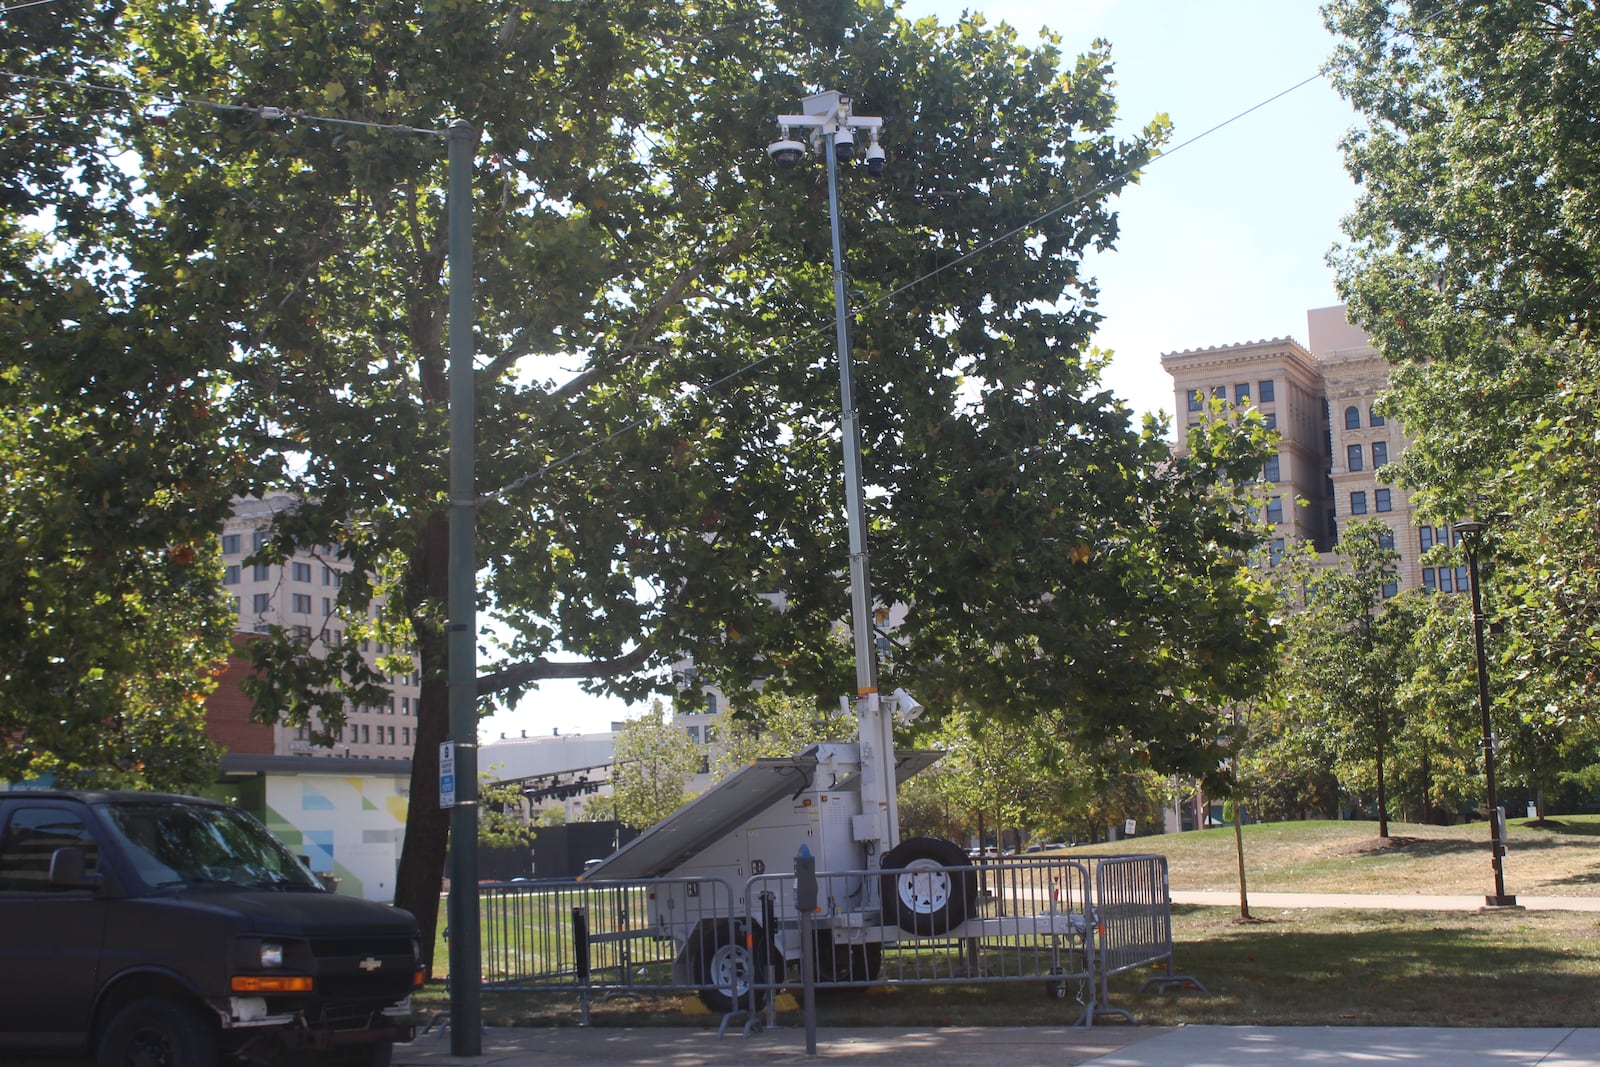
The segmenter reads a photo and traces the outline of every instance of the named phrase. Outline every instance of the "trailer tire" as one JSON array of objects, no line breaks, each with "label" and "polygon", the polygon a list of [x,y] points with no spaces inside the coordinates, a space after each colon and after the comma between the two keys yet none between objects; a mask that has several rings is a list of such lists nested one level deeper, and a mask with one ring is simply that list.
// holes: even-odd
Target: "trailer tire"
[{"label": "trailer tire", "polygon": [[759,1010],[765,1006],[769,993],[768,989],[752,987],[768,982],[768,947],[765,933],[755,924],[721,921],[705,923],[697,929],[691,940],[694,981],[700,986],[699,997],[708,1009],[715,1013],[726,1013],[738,1010]]},{"label": "trailer tire", "polygon": [[831,931],[824,929],[816,932],[816,979],[819,984],[836,985],[848,984],[859,985],[875,982],[881,973],[883,948],[880,943],[872,942],[856,944],[848,943],[835,943]]},{"label": "trailer tire", "polygon": [[940,936],[963,924],[970,915],[977,893],[977,877],[966,854],[950,841],[920,836],[906,840],[883,855],[880,866],[883,871],[882,894],[886,918],[907,932],[924,936]]}]

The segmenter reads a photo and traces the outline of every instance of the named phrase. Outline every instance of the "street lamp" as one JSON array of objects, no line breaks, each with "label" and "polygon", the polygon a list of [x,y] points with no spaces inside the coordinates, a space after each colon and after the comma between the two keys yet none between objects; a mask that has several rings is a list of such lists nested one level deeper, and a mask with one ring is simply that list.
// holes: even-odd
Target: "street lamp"
[{"label": "street lamp", "polygon": [[836,91],[825,91],[802,99],[801,114],[777,116],[781,137],[767,148],[774,163],[785,170],[798,164],[809,150],[820,153],[826,162],[832,247],[837,349],[841,387],[841,411],[852,605],[852,623],[857,683],[856,709],[862,746],[872,745],[881,758],[870,759],[862,752],[861,772],[862,819],[869,828],[856,839],[877,841],[880,853],[897,844],[898,825],[896,793],[893,782],[893,716],[885,713],[878,694],[868,552],[866,543],[861,462],[861,434],[855,399],[849,340],[846,277],[838,188],[838,165],[856,158],[857,135],[865,135],[869,143],[861,157],[870,175],[882,174],[887,157],[878,140],[883,118],[854,115],[851,98]]},{"label": "street lamp", "polygon": [[1490,819],[1490,832],[1495,888],[1494,895],[1485,897],[1488,907],[1516,907],[1516,897],[1505,894],[1503,870],[1505,815],[1497,802],[1494,765],[1495,743],[1491,717],[1484,635],[1484,617],[1482,609],[1479,576],[1479,556],[1487,524],[1479,520],[1461,520],[1451,526],[1468,553],[1469,579],[1472,602],[1478,690],[1486,782],[1486,796]]}]

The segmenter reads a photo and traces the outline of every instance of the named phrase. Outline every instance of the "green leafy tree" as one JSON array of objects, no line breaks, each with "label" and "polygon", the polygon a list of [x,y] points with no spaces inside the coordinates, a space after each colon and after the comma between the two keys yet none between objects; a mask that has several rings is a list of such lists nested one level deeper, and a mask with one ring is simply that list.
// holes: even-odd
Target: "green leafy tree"
[{"label": "green leafy tree", "polygon": [[675,811],[692,797],[686,784],[701,766],[701,752],[685,730],[675,725],[659,700],[655,701],[646,713],[625,723],[615,736],[611,777],[612,793],[608,816],[630,827],[645,829]]},{"label": "green leafy tree", "polygon": [[1323,724],[1320,733],[1343,765],[1345,779],[1370,782],[1375,791],[1379,837],[1389,837],[1386,765],[1400,724],[1395,700],[1396,654],[1406,637],[1383,610],[1383,587],[1394,578],[1395,552],[1384,545],[1391,528],[1380,520],[1360,520],[1345,526],[1335,550],[1340,565],[1319,572],[1312,578],[1307,610],[1293,617],[1289,654],[1293,675],[1301,689],[1293,697],[1309,720]]},{"label": "green leafy tree", "polygon": [[48,775],[60,784],[193,789],[214,779],[217,753],[204,737],[204,700],[230,650],[231,627],[215,544],[238,454],[231,449],[209,365],[226,351],[208,335],[212,316],[191,302],[173,299],[149,278],[170,264],[163,234],[137,211],[138,185],[120,163],[125,140],[103,121],[104,93],[77,87],[84,82],[119,87],[126,73],[116,21],[121,7],[66,0],[49,11],[11,10],[0,24],[0,300],[0,459],[6,472],[0,518],[0,777],[13,781]]},{"label": "green leafy tree", "polygon": [[1347,163],[1363,189],[1336,263],[1353,312],[1394,366],[1386,411],[1400,419],[1413,442],[1392,469],[1433,521],[1473,517],[1493,520],[1492,544],[1494,620],[1505,625],[1494,668],[1497,732],[1503,732],[1507,758],[1538,782],[1589,750],[1596,732],[1594,659],[1600,623],[1600,531],[1592,520],[1600,494],[1600,405],[1595,278],[1600,249],[1592,231],[1598,193],[1592,178],[1600,153],[1588,121],[1600,96],[1600,25],[1589,5],[1517,0],[1495,4],[1338,0],[1327,7],[1328,26],[1342,38],[1332,75],[1365,120],[1347,142]]}]

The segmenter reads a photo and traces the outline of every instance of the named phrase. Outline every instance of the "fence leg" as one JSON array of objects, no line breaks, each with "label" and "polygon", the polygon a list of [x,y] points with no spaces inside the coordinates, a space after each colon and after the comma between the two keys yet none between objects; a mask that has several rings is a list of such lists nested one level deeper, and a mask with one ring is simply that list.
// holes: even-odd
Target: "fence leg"
[{"label": "fence leg", "polygon": [[589,933],[587,910],[586,906],[573,906],[572,911],[572,921],[576,976],[578,980],[581,1017],[580,1026],[588,1026],[591,1022],[591,967]]}]

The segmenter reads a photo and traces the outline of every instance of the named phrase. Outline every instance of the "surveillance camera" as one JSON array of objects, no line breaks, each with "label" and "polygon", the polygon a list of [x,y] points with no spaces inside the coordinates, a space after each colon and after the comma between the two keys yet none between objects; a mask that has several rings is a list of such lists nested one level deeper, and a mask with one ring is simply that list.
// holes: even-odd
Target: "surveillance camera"
[{"label": "surveillance camera", "polygon": [[866,150],[863,157],[868,173],[875,177],[880,176],[884,171],[887,159],[885,150],[879,144],[873,143]]},{"label": "surveillance camera", "polygon": [[903,688],[896,688],[891,695],[896,705],[894,712],[895,718],[901,725],[908,725],[920,718],[926,708]]},{"label": "surveillance camera", "polygon": [[848,128],[840,128],[835,135],[834,149],[837,161],[841,163],[848,163],[854,158],[855,152],[854,136]]},{"label": "surveillance camera", "polygon": [[785,137],[770,144],[768,148],[769,155],[778,166],[785,169],[795,166],[803,157],[806,149],[804,143]]}]

